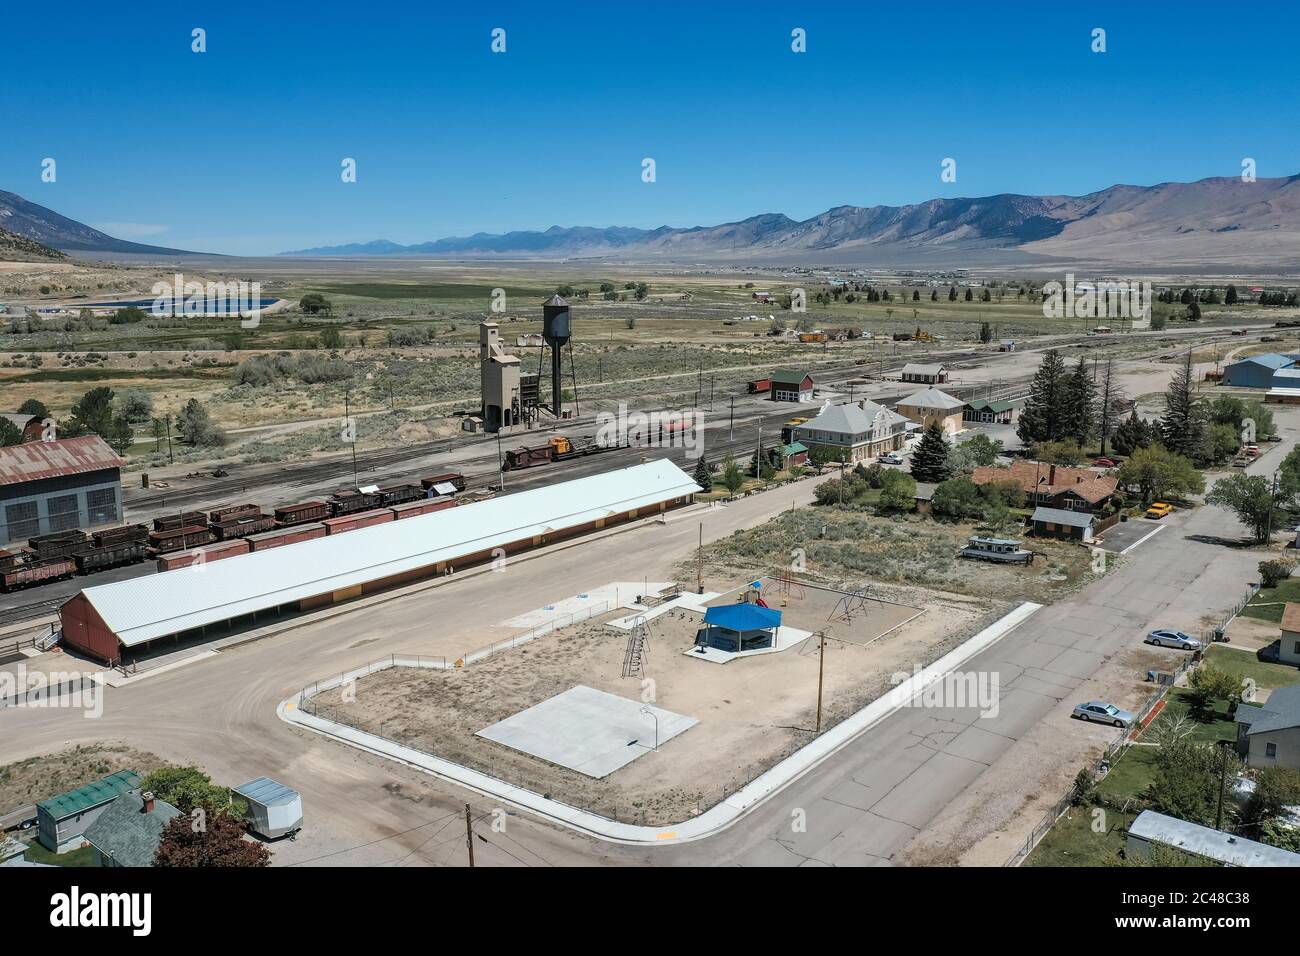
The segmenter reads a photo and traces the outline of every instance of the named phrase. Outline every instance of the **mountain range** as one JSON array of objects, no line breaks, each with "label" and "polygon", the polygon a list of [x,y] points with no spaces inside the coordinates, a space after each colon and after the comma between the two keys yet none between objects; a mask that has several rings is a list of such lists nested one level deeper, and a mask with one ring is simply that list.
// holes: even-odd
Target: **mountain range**
[{"label": "mountain range", "polygon": [[63,252],[108,253],[160,256],[194,255],[185,251],[142,244],[119,239],[32,202],[14,193],[0,190],[0,229],[17,236]]},{"label": "mountain range", "polygon": [[973,257],[983,261],[1090,261],[1158,265],[1274,266],[1300,264],[1300,175],[1246,182],[1235,176],[1149,186],[1118,185],[1082,196],[1003,194],[979,198],[943,198],[902,206],[838,206],[802,221],[775,212],[713,226],[640,228],[552,227],[546,230],[471,235],[403,245],[386,240],[295,250],[281,256],[318,257],[576,258],[731,260],[775,262],[926,262]]},{"label": "mountain range", "polygon": [[[837,206],[803,221],[773,212],[712,226],[640,228],[576,226],[445,238],[408,245],[385,240],[294,250],[279,255],[303,257],[498,259],[563,259],[602,258],[615,260],[907,266],[1042,266],[1088,262],[1151,268],[1300,269],[1300,175],[1247,182],[1233,176],[1148,186],[1118,185],[1082,196],[1002,194],[979,198],[938,198],[906,206]],[[15,236],[4,244],[13,250],[27,241],[67,253],[162,257],[201,255],[118,239],[11,193],[0,191],[0,230]],[[24,255],[42,255],[29,246]]]}]

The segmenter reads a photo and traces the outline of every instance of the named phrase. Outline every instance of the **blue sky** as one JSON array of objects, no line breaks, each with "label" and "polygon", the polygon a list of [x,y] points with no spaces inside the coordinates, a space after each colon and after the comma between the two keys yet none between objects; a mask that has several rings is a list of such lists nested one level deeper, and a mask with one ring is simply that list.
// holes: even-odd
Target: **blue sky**
[{"label": "blue sky", "polygon": [[[237,255],[381,238],[407,243],[453,235],[566,225],[700,226],[773,211],[804,219],[836,204],[893,204],[1004,192],[1080,194],[1121,182],[1141,184],[1239,174],[1243,156],[1256,158],[1260,177],[1300,173],[1296,77],[1286,45],[1300,21],[1291,4],[1127,3],[696,3],[408,3],[96,2],[74,1],[56,6],[11,3],[5,13],[6,71],[0,86],[0,187],[128,239]],[[356,158],[357,183],[340,182],[342,158]],[[192,28],[207,30],[207,53],[190,52]],[[940,161],[957,159],[957,182],[940,182]],[[57,159],[57,183],[40,182],[44,157]],[[1107,53],[1089,51],[1094,27],[1106,29]],[[490,32],[505,28],[507,53],[490,52]],[[642,157],[656,159],[657,182],[641,182]],[[807,30],[807,53],[790,51],[795,27]]]}]

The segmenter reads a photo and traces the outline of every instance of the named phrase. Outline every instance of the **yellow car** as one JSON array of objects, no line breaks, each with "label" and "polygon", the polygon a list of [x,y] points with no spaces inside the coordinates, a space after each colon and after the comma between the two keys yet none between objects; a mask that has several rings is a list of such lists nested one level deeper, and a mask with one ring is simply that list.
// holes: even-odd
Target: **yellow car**
[{"label": "yellow car", "polygon": [[1145,517],[1152,519],[1160,519],[1170,514],[1175,510],[1173,506],[1164,502],[1155,502],[1145,511]]}]

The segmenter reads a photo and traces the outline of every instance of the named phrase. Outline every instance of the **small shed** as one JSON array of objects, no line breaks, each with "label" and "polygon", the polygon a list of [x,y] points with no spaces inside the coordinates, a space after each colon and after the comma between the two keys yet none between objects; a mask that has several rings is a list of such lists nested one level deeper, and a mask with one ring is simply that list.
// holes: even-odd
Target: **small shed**
[{"label": "small shed", "polygon": [[1093,541],[1093,527],[1096,517],[1090,513],[1039,506],[1033,511],[1032,519],[1033,535],[1076,540],[1086,543]]},{"label": "small shed", "polygon": [[698,632],[696,643],[736,653],[743,651],[775,647],[777,634],[783,617],[781,611],[746,602],[707,608],[704,620],[705,627]]},{"label": "small shed", "polygon": [[1240,866],[1293,867],[1300,866],[1300,854],[1153,811],[1145,809],[1131,824],[1126,837],[1126,853],[1146,858],[1153,843],[1212,860],[1225,866]]},{"label": "small shed", "polygon": [[812,400],[814,392],[814,382],[812,376],[805,371],[793,369],[777,369],[771,377],[771,401],[803,402]]},{"label": "small shed", "polygon": [[903,368],[900,376],[902,381],[924,384],[938,384],[946,382],[948,377],[946,367],[942,364],[907,363]]},{"label": "small shed", "polygon": [[302,828],[303,814],[301,797],[298,792],[267,777],[260,777],[234,788],[233,792],[244,799],[248,805],[245,818],[253,832],[267,839],[272,839],[293,834]]}]

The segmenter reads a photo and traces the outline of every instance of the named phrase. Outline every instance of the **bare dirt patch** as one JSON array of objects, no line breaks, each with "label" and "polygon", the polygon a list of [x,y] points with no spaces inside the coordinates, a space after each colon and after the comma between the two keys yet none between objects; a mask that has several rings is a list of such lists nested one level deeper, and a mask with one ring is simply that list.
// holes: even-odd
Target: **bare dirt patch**
[{"label": "bare dirt patch", "polygon": [[134,770],[143,776],[168,765],[166,761],[151,753],[134,748],[124,743],[106,742],[77,747],[57,753],[33,757],[0,767],[0,812],[4,812],[60,794],[92,782],[114,772],[126,769]]},{"label": "bare dirt patch", "polygon": [[[815,737],[819,642],[810,638],[787,650],[714,664],[688,656],[702,619],[697,612],[674,609],[652,620],[645,681],[621,678],[628,633],[606,626],[604,618],[584,622],[454,671],[393,668],[359,680],[353,702],[334,692],[317,697],[314,710],[320,715],[425,751],[610,818],[651,825],[675,824],[709,808]],[[826,643],[823,731],[889,690],[893,673],[909,673],[945,654],[1006,609],[993,601],[908,590],[906,594],[923,612],[898,628],[914,612],[900,613],[896,605],[861,605],[850,618],[834,617],[841,593],[806,587],[784,594],[768,589],[767,603],[784,610],[784,625],[811,632],[831,624],[837,639]],[[657,706],[698,719],[699,724],[599,781],[476,736],[477,731],[580,684],[636,700],[648,690]],[[900,602],[903,591],[879,587],[873,597]]]}]

